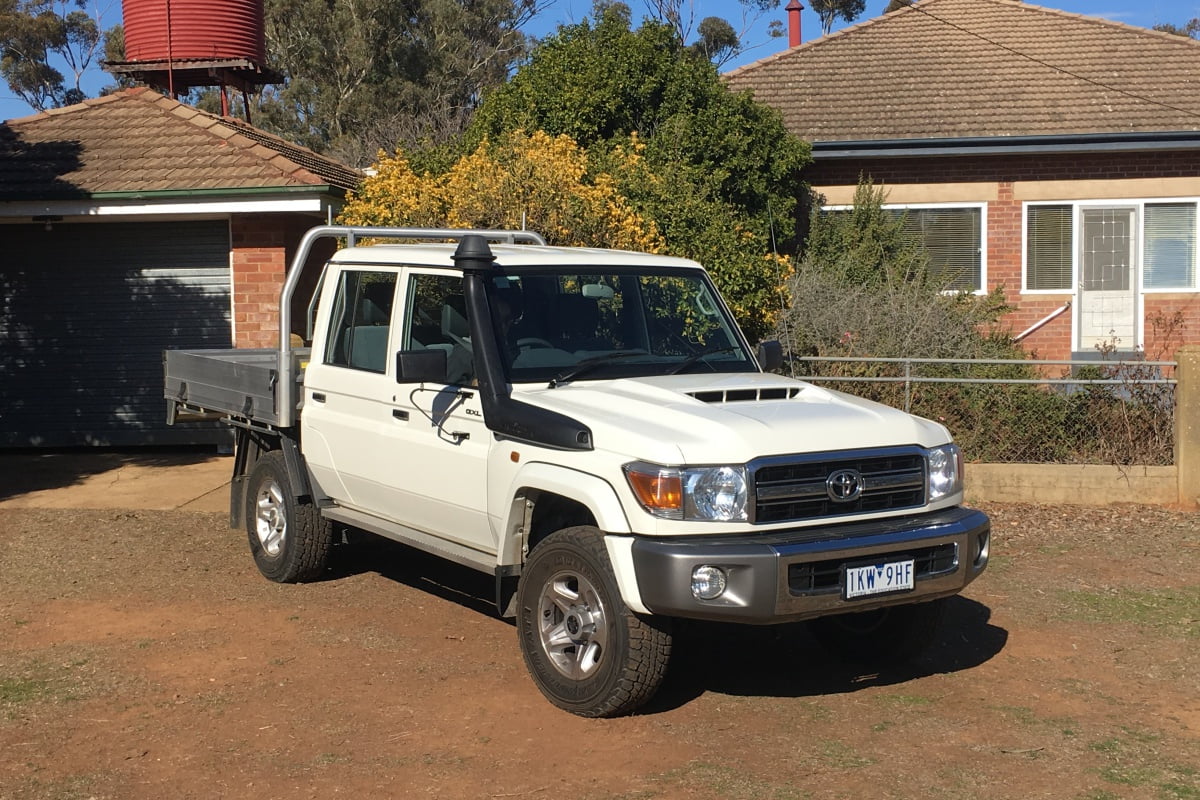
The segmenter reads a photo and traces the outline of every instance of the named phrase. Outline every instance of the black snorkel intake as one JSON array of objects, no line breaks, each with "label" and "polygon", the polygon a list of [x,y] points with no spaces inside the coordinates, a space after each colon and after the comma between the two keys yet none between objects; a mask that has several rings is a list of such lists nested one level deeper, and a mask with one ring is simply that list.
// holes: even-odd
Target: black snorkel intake
[{"label": "black snorkel intake", "polygon": [[512,398],[503,367],[503,361],[491,311],[493,278],[501,274],[486,237],[472,234],[462,237],[453,257],[456,266],[462,270],[464,279],[464,295],[471,334],[472,352],[485,423],[497,436],[563,450],[593,450],[592,434],[587,426],[565,415],[521,402]]}]

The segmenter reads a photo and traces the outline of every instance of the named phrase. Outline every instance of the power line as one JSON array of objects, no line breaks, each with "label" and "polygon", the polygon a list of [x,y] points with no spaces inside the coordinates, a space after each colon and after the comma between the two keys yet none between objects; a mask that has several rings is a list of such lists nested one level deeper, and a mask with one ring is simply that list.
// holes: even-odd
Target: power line
[{"label": "power line", "polygon": [[1139,101],[1171,110],[1192,117],[1200,118],[1200,113],[1189,109],[1182,108],[1132,92],[1072,71],[1018,50],[958,24],[945,19],[925,9],[918,3],[909,3],[908,7],[932,19],[1019,57],[1049,69],[1103,89],[1129,97]]}]

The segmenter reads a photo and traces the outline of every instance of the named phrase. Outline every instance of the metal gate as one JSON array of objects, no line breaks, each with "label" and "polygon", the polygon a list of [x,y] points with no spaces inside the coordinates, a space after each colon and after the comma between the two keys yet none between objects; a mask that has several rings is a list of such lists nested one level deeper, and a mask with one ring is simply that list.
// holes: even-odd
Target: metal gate
[{"label": "metal gate", "polygon": [[68,223],[0,226],[0,447],[117,446],[224,442],[226,435],[217,428],[166,427],[161,355],[165,348],[231,347],[230,300],[230,237],[227,221]]}]

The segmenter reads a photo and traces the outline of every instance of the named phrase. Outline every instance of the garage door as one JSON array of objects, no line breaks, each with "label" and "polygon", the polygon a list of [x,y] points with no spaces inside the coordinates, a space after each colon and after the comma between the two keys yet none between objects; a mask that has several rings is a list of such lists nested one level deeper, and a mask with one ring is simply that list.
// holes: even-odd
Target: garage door
[{"label": "garage door", "polygon": [[231,347],[229,232],[227,221],[191,221],[187,222],[55,223],[49,231],[42,225],[0,225],[0,447],[181,444],[225,441],[219,428],[169,427],[165,424],[161,354],[165,348]]}]

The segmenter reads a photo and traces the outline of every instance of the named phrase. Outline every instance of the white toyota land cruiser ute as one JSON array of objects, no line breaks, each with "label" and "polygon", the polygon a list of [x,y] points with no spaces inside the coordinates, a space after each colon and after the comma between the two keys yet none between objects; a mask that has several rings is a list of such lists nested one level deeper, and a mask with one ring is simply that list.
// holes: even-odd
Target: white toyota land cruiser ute
[{"label": "white toyota land cruiser ute", "polygon": [[[702,266],[689,260],[640,253],[545,246],[537,235],[521,231],[443,231],[325,226],[308,232],[281,291],[278,350],[169,351],[164,355],[168,419],[221,418],[238,433],[231,500],[231,524],[246,527],[251,552],[263,576],[281,582],[313,579],[323,572],[335,532],[350,528],[378,534],[494,575],[498,613],[515,617],[521,651],[536,685],[553,704],[582,716],[612,716],[632,712],[651,698],[666,673],[674,618],[768,624],[810,619],[816,637],[845,656],[896,659],[912,655],[932,637],[946,598],[961,591],[987,566],[990,525],[984,513],[962,507],[962,458],[944,426],[897,410],[765,371],[782,363],[777,342],[751,349]],[[329,236],[348,240],[314,281],[301,278],[312,243]],[[308,305],[311,347],[291,347],[293,307],[304,308],[297,286],[318,286]],[[363,237],[402,239],[416,244],[358,244]]]}]

